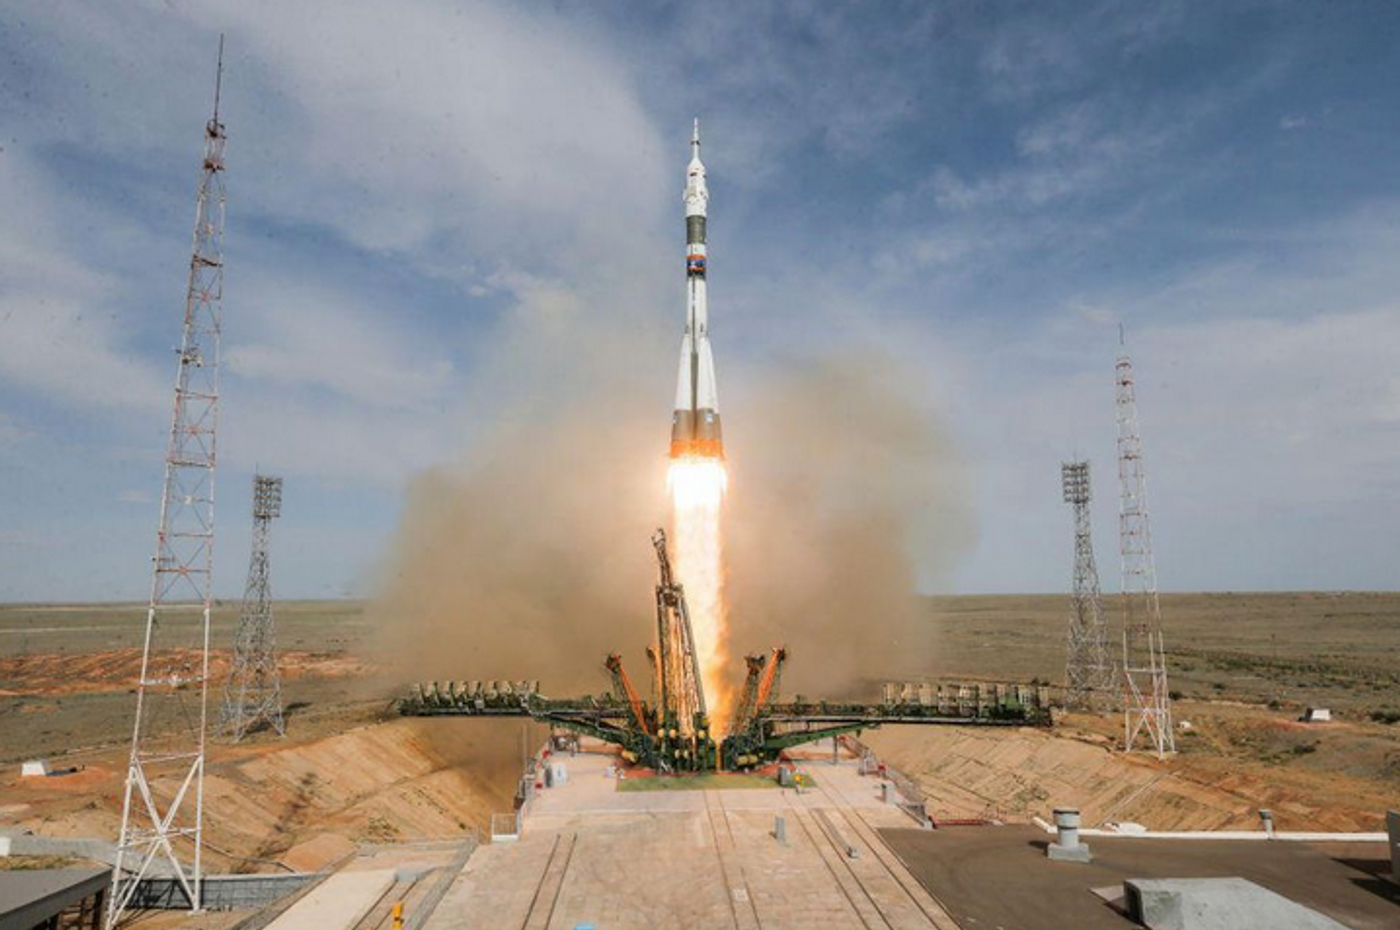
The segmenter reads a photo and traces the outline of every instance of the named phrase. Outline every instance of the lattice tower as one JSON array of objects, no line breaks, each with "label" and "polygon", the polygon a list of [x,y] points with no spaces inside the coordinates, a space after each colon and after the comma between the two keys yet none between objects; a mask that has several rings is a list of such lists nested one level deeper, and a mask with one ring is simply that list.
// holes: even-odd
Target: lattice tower
[{"label": "lattice tower", "polygon": [[1124,621],[1122,670],[1125,720],[1125,749],[1132,752],[1140,734],[1160,757],[1175,751],[1175,746],[1162,632],[1161,617],[1147,503],[1146,480],[1137,412],[1132,360],[1123,355],[1116,363],[1116,394],[1120,496],[1120,550]]},{"label": "lattice tower", "polygon": [[109,930],[121,921],[143,876],[162,873],[174,878],[193,909],[200,910],[203,795],[209,664],[208,654],[214,536],[215,479],[225,200],[224,173],[225,129],[218,116],[223,44],[221,37],[213,114],[207,123],[172,414],[131,747],[107,923]]},{"label": "lattice tower", "polygon": [[251,554],[233,660],[224,691],[221,728],[235,743],[256,729],[267,727],[285,736],[285,728],[275,641],[275,631],[270,583],[269,540],[271,521],[281,515],[282,478],[256,475],[253,480],[253,529]]},{"label": "lattice tower", "polygon": [[1091,485],[1089,462],[1081,461],[1062,464],[1062,482],[1065,501],[1073,506],[1075,526],[1074,547],[1075,552],[1073,586],[1068,627],[1066,673],[1068,707],[1084,710],[1097,710],[1111,703],[1115,688],[1114,671],[1107,647],[1106,619],[1102,609],[1099,579],[1092,542],[1090,517]]}]

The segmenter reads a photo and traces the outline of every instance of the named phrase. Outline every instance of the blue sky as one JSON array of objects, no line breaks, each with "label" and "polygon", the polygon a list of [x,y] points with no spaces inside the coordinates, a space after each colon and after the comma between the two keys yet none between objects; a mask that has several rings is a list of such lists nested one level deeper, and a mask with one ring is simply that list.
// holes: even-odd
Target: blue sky
[{"label": "blue sky", "polygon": [[[1160,579],[1165,589],[1392,588],[1400,534],[1400,159],[1400,84],[1393,80],[1400,11],[1377,3],[847,4],[154,3],[6,6],[0,29],[0,600],[136,599],[145,595],[201,140],[218,32],[226,31],[229,223],[217,589],[236,596],[246,563],[248,479],[258,464],[287,478],[287,513],[277,529],[277,589],[283,597],[365,593],[399,520],[406,484],[426,467],[470,459],[474,438],[609,367],[654,388],[659,448],[664,446],[680,305],[680,198],[690,117],[702,116],[711,186],[712,322],[725,416],[731,425],[765,402],[756,389],[769,361],[873,346],[920,372],[920,406],[954,438],[950,477],[964,492],[973,531],[954,560],[912,553],[930,591],[1059,591],[1069,583],[1070,521],[1058,493],[1058,462],[1078,452],[1095,465],[1098,554],[1106,589],[1116,589],[1112,375],[1120,321],[1137,365]],[[579,364],[569,351],[613,332],[625,348]],[[549,334],[537,352],[514,344],[522,318]]]}]

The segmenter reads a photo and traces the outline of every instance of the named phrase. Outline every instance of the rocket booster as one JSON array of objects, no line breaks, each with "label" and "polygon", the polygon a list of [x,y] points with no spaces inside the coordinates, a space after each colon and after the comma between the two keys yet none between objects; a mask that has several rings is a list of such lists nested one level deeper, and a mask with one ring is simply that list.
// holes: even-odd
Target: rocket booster
[{"label": "rocket booster", "polygon": [[708,197],[705,169],[700,157],[699,122],[696,118],[691,141],[691,159],[687,168],[687,180],[685,189],[687,309],[685,329],[681,347],[677,392],[673,417],[670,457],[674,459],[689,457],[724,458],[714,364],[708,331],[706,281],[707,262],[706,227]]}]

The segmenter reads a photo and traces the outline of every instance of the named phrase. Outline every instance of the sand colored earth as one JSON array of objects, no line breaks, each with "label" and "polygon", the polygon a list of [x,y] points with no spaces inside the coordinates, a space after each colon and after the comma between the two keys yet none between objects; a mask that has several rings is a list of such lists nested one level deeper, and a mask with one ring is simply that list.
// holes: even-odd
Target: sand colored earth
[{"label": "sand colored earth", "polygon": [[[463,836],[488,825],[491,813],[510,810],[518,766],[519,722],[486,721],[460,728],[435,722],[430,733],[423,721],[396,719],[301,743],[272,741],[244,747],[213,746],[205,780],[206,840],[210,864],[216,871],[263,871],[281,866],[297,870],[317,869],[351,852],[356,842]],[[28,830],[54,837],[115,837],[118,831],[124,768],[120,758],[104,758],[74,775],[50,778],[11,778],[2,788],[6,803],[0,814],[0,828]],[[157,780],[156,795],[168,796],[174,782]]]},{"label": "sand colored earth", "polygon": [[[1129,820],[1157,830],[1258,829],[1258,809],[1273,809],[1279,830],[1383,831],[1383,811],[1400,799],[1400,740],[1376,726],[1374,736],[1365,726],[1346,724],[1325,729],[1274,726],[1267,713],[1252,709],[1213,712],[1204,706],[1192,708],[1193,733],[1181,739],[1181,752],[1163,762],[1146,753],[1125,754],[1115,748],[1107,733],[1118,724],[1115,718],[1072,717],[1058,731],[893,727],[868,732],[861,739],[923,791],[933,817],[963,818],[990,815],[1013,823],[1039,816],[1048,820],[1055,806],[1078,806],[1087,825]],[[1233,753],[1216,745],[1243,746],[1242,730],[1267,737],[1272,729],[1273,745]],[[1355,756],[1367,752],[1388,754],[1380,769]],[[1298,754],[1291,746],[1320,746]],[[1360,774],[1345,771],[1352,763]]]},{"label": "sand colored earth", "polygon": [[[1181,753],[1166,763],[1115,751],[1119,720],[1072,716],[1057,731],[906,728],[867,731],[864,740],[920,786],[937,816],[977,816],[990,809],[1013,821],[1047,814],[1055,804],[1078,804],[1088,823],[1131,820],[1160,829],[1257,828],[1257,808],[1271,807],[1283,830],[1379,830],[1384,809],[1400,805],[1400,725],[1383,722],[1400,713],[1400,596],[1393,594],[1296,594],[1288,595],[1174,595],[1164,599],[1174,688],[1185,693],[1177,714],[1194,725],[1181,735]],[[212,739],[206,788],[208,867],[214,871],[309,869],[339,858],[357,841],[462,834],[509,807],[521,761],[521,723],[507,720],[405,720],[389,715],[389,701],[418,670],[384,669],[361,605],[353,602],[279,603],[278,629],[291,736],[283,741],[263,734],[236,748]],[[21,827],[54,836],[114,838],[117,834],[144,609],[141,605],[89,605],[67,608],[0,606],[0,747],[0,828]],[[1064,598],[1056,595],[930,599],[928,648],[908,650],[907,668],[871,669],[866,697],[873,699],[884,676],[1059,680],[1063,673]],[[18,763],[38,755],[81,772],[56,778],[19,779]],[[236,604],[216,610],[213,642],[231,644],[238,624]],[[1295,722],[1306,705],[1330,706],[1338,721],[1320,728]],[[490,673],[467,651],[456,660],[463,677]],[[222,682],[227,648],[214,654],[213,681]],[[794,650],[796,661],[821,664],[819,649]],[[580,655],[580,668],[594,668],[596,656]],[[543,741],[539,731],[527,734],[527,746]]]}]

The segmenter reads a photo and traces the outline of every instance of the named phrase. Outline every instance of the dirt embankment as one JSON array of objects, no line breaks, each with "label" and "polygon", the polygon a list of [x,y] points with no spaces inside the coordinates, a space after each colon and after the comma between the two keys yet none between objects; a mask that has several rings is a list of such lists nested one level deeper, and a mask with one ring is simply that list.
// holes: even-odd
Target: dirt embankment
[{"label": "dirt embankment", "polygon": [[[300,743],[276,740],[235,747],[212,745],[205,783],[205,835],[211,868],[216,871],[267,871],[276,861],[297,870],[318,868],[350,850],[355,842],[456,836],[487,828],[492,813],[510,811],[520,763],[519,721],[428,721],[404,719],[354,728],[344,733]],[[6,803],[0,807],[0,828],[26,829],[52,836],[115,837],[119,824],[124,767],[116,756],[94,760],[78,774],[51,778],[12,779],[1,788]],[[173,778],[156,781],[156,795],[166,797],[177,787]],[[527,743],[534,746],[541,734],[532,730]]]},{"label": "dirt embankment", "polygon": [[1111,735],[1119,718],[1073,718],[1059,731],[892,727],[862,737],[887,763],[905,773],[926,793],[928,806],[935,817],[978,816],[991,810],[1006,820],[1019,821],[1038,815],[1047,819],[1055,806],[1078,806],[1087,825],[1130,820],[1160,830],[1257,829],[1259,808],[1273,809],[1280,830],[1382,831],[1385,810],[1400,796],[1400,736],[1387,728],[1345,723],[1321,727],[1301,727],[1256,708],[1212,709],[1200,705],[1189,709],[1193,729],[1179,738],[1180,753],[1162,763],[1146,753],[1124,754],[1115,750]]}]

